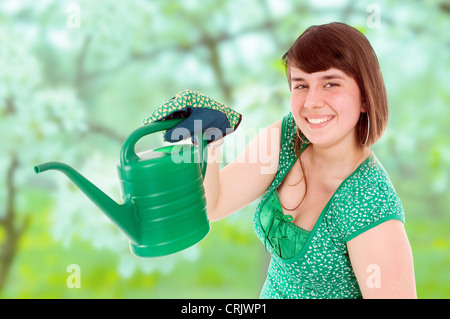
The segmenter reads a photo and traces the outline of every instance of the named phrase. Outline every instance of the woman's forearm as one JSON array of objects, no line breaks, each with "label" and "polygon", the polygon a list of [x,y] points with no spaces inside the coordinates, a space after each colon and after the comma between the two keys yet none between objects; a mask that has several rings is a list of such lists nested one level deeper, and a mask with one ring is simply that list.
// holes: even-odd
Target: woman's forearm
[{"label": "woman's forearm", "polygon": [[220,145],[212,148],[208,146],[207,153],[207,167],[205,176],[203,184],[204,185],[206,201],[207,201],[207,209],[208,217],[212,222],[221,218],[217,213],[217,205],[219,197],[220,191],[220,180],[219,176],[220,156]]}]

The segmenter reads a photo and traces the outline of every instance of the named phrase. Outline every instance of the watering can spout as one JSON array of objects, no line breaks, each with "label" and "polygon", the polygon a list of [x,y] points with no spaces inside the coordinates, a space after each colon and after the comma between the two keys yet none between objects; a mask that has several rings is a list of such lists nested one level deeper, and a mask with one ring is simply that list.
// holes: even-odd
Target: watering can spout
[{"label": "watering can spout", "polygon": [[136,207],[131,200],[126,200],[124,204],[121,205],[117,203],[73,168],[66,164],[58,162],[48,162],[35,166],[34,169],[37,174],[49,170],[55,170],[59,171],[68,177],[81,191],[105,213],[111,221],[119,227],[131,241],[137,243],[139,239],[136,220]]}]

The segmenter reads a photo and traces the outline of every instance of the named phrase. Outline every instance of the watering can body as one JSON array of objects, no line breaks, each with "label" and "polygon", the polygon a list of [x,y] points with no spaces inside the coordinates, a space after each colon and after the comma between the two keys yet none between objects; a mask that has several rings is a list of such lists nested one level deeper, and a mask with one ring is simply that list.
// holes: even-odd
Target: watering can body
[{"label": "watering can body", "polygon": [[118,174],[121,185],[122,198],[124,202],[132,201],[135,205],[138,220],[137,231],[140,235],[137,242],[130,241],[130,249],[135,255],[151,257],[165,255],[182,250],[195,244],[205,237],[210,228],[206,212],[206,201],[203,186],[203,180],[199,163],[199,149],[193,145],[173,145],[145,152],[139,154],[139,160],[126,163],[122,166],[122,162],[118,164]]},{"label": "watering can body", "polygon": [[203,185],[203,177],[206,167],[206,160],[203,156],[205,143],[198,143],[199,147],[189,144],[179,144],[162,147],[137,154],[135,152],[135,143],[144,136],[155,132],[168,129],[178,124],[182,120],[178,119],[152,123],[137,129],[125,140],[121,150],[117,171],[121,187],[122,205],[118,204],[73,169],[65,164],[56,162],[49,162],[34,167],[37,173],[50,169],[59,170],[71,179],[111,220],[120,229],[129,237],[131,252],[140,257],[154,257],[168,255],[182,250],[199,242],[208,234],[210,227],[206,210],[206,202]]}]

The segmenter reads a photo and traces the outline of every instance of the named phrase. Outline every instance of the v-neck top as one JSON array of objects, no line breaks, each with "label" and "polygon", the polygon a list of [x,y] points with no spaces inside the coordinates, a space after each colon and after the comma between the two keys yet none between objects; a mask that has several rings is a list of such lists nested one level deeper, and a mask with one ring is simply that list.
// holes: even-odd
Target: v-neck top
[{"label": "v-neck top", "polygon": [[[404,222],[405,218],[402,204],[392,184],[386,171],[373,152],[339,186],[322,211],[311,231],[304,230],[293,223],[291,218],[283,213],[280,207],[277,189],[296,161],[295,146],[296,125],[291,113],[283,118],[282,125],[279,164],[276,176],[256,209],[253,220],[255,231],[271,256],[267,277],[261,293],[261,298],[363,298],[350,262],[347,246],[347,242],[364,232],[388,220],[395,219]],[[307,146],[302,144],[301,151]]]}]

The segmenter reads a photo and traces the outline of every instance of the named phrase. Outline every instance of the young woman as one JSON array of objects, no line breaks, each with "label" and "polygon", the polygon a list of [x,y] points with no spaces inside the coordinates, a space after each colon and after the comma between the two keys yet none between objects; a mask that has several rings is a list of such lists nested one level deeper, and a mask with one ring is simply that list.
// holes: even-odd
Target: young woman
[{"label": "young woman", "polygon": [[[404,228],[404,213],[401,202],[385,170],[369,147],[379,139],[386,127],[388,118],[387,96],[377,58],[368,40],[356,29],[340,22],[307,28],[283,57],[291,93],[289,114],[269,127],[246,147],[244,152],[219,172],[219,147],[209,148],[209,163],[204,183],[210,220],[214,221],[225,217],[263,196],[254,217],[255,231],[271,255],[267,278],[261,293],[261,298],[416,298],[412,254]],[[267,158],[262,159],[259,153],[261,149],[270,150],[270,159],[279,169],[274,171],[267,170]]]}]

